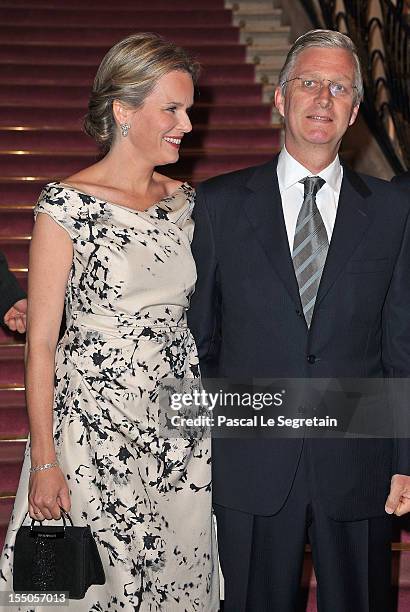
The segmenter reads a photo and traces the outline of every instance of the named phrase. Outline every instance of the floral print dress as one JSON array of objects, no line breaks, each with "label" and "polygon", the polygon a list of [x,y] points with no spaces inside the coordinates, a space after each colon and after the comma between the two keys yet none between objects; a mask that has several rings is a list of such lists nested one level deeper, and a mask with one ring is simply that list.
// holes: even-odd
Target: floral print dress
[{"label": "floral print dress", "polygon": [[[54,433],[58,459],[71,493],[73,523],[78,525],[89,524],[96,540],[105,570],[106,584],[91,586],[83,600],[71,600],[69,608],[79,612],[139,611],[144,612],[212,612],[219,609],[218,576],[211,506],[210,437],[197,440],[168,439],[161,435],[158,425],[158,389],[161,378],[197,378],[199,374],[196,346],[186,323],[186,313],[196,278],[195,266],[190,249],[194,225],[190,216],[194,200],[194,191],[186,182],[172,194],[142,212],[98,199],[57,181],[45,186],[35,209],[35,215],[45,213],[67,231],[73,243],[73,260],[66,291],[66,330],[57,347],[54,410]],[[16,532],[26,518],[30,459],[27,447],[20,483],[0,565],[0,590],[12,589],[13,546]],[[36,606],[36,611],[50,612],[53,608]]]}]

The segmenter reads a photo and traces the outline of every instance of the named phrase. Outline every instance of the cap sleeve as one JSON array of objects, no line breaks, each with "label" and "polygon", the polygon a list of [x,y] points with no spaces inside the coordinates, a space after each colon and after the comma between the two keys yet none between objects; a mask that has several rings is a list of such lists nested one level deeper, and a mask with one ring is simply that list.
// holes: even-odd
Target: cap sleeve
[{"label": "cap sleeve", "polygon": [[34,209],[34,218],[36,219],[39,213],[43,213],[49,216],[68,233],[71,239],[74,240],[78,237],[81,229],[84,203],[75,191],[70,191],[57,184],[47,184],[44,188],[40,195],[37,203]]},{"label": "cap sleeve", "polygon": [[195,190],[188,183],[184,183],[178,192],[178,195],[172,196],[174,200],[175,214],[175,222],[184,232],[188,237],[190,243],[192,242],[194,229],[194,223],[191,217],[195,202]]}]

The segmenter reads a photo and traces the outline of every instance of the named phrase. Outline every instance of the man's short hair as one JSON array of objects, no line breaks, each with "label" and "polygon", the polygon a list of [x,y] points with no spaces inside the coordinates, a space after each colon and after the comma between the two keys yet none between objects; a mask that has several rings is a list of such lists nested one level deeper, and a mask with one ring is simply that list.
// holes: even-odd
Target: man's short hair
[{"label": "man's short hair", "polygon": [[289,51],[279,76],[279,84],[284,95],[287,82],[291,77],[297,59],[301,52],[308,48],[334,48],[345,49],[351,53],[354,61],[354,81],[353,85],[355,85],[353,101],[355,106],[363,99],[363,82],[361,66],[356,47],[352,40],[347,36],[337,31],[330,30],[316,29],[307,32],[299,37],[294,43]]}]

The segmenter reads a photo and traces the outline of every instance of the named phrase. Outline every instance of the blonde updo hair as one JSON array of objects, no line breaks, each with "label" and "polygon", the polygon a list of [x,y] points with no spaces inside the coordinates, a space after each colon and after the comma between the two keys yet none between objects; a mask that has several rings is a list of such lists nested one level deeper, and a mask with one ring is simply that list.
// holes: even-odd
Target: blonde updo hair
[{"label": "blonde updo hair", "polygon": [[159,79],[164,75],[176,69],[190,74],[195,84],[199,75],[200,66],[182,48],[154,33],[138,33],[130,36],[114,45],[104,57],[96,73],[88,107],[88,111],[84,121],[84,128],[87,134],[94,138],[104,153],[108,152],[114,140],[117,128],[113,114],[113,103],[116,99],[127,106],[135,109],[142,106],[146,98],[153,90]]}]

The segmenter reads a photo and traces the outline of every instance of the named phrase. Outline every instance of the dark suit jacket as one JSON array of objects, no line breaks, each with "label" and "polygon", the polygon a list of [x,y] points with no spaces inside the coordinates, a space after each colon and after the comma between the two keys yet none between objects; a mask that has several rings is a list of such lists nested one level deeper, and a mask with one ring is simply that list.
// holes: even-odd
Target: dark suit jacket
[{"label": "dark suit jacket", "polygon": [[[197,265],[198,279],[189,314],[189,323],[197,343],[203,375],[249,379],[253,377],[407,377],[410,373],[410,248],[409,203],[387,182],[371,177],[358,175],[345,167],[336,221],[310,328],[305,323],[288,244],[276,172],[277,158],[269,163],[210,179],[199,186],[194,214],[196,225],[192,248]],[[384,439],[338,440],[307,440],[317,493],[327,513],[338,520],[352,520],[384,514],[384,505],[393,472],[409,473],[408,443]],[[213,489],[215,503],[256,514],[270,515],[280,510],[290,490],[302,447],[302,440],[219,440],[213,443]]]},{"label": "dark suit jacket", "polygon": [[13,274],[9,271],[7,261],[4,255],[0,251],[0,324],[3,323],[3,318],[6,313],[17,301],[26,297],[26,295],[19,285],[17,280]]},{"label": "dark suit jacket", "polygon": [[406,188],[410,188],[410,170],[399,175],[393,176],[391,180],[391,182],[395,184],[396,186]]}]

